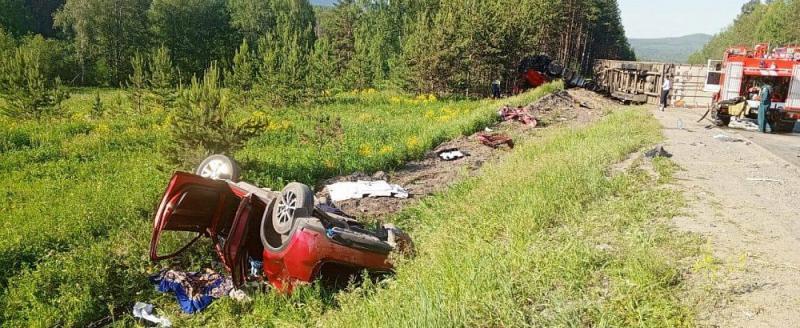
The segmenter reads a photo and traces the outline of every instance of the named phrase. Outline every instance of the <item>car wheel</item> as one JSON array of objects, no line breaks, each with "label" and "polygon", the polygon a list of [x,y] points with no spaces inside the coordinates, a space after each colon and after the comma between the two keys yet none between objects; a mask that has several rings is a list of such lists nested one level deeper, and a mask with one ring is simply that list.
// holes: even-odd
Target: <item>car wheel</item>
[{"label": "car wheel", "polygon": [[237,181],[239,178],[239,168],[236,162],[232,159],[224,155],[213,155],[206,158],[198,167],[196,171],[196,174],[205,178],[217,180],[226,180]]},{"label": "car wheel", "polygon": [[280,234],[283,242],[291,235],[294,224],[297,218],[312,216],[314,203],[314,195],[310,188],[304,184],[293,182],[284,187],[279,198],[276,202],[275,206],[272,212],[272,224],[275,231]]}]

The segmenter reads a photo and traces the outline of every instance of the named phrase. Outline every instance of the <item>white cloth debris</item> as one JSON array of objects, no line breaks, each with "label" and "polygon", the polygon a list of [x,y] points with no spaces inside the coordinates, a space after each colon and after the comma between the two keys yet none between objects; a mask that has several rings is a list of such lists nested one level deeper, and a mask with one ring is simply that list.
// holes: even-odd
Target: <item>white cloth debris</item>
[{"label": "white cloth debris", "polygon": [[247,303],[252,301],[252,299],[242,290],[234,288],[230,291],[229,296],[230,297],[235,300],[239,302],[243,302]]},{"label": "white cloth debris", "polygon": [[759,128],[757,124],[751,120],[747,119],[743,119],[741,120],[737,118],[731,118],[731,120],[728,126],[728,127],[733,128],[741,129],[751,131],[758,131]]},{"label": "white cloth debris", "polygon": [[444,160],[449,161],[462,158],[466,156],[465,155],[464,153],[458,150],[454,150],[454,151],[443,152],[439,154],[439,157]]},{"label": "white cloth debris", "polygon": [[355,182],[339,182],[327,186],[328,191],[332,201],[336,202],[351,199],[360,199],[366,197],[385,197],[408,198],[410,194],[404,189],[397,185],[391,185],[385,181],[359,181]]},{"label": "white cloth debris", "polygon": [[161,327],[171,327],[171,321],[167,318],[162,316],[158,316],[153,314],[154,306],[151,304],[140,302],[136,302],[133,308],[133,316],[148,321]]},{"label": "white cloth debris", "polygon": [[744,140],[738,138],[734,138],[727,135],[721,134],[719,134],[713,137],[713,138],[720,141],[727,142],[743,142]]}]

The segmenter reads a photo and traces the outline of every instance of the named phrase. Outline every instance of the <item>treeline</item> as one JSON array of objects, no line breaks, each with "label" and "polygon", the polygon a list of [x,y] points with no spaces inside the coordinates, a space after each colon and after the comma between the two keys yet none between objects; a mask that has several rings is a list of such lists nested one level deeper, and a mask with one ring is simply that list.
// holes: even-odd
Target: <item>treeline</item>
[{"label": "treeline", "polygon": [[[586,71],[595,58],[633,59],[633,54],[622,29],[616,0],[342,0],[331,8],[314,8],[305,0],[0,0],[0,54],[23,53],[37,62],[39,73],[45,77],[47,85],[56,85],[56,77],[65,84],[75,86],[152,87],[148,81],[157,80],[158,88],[188,84],[192,76],[199,76],[216,61],[225,86],[243,94],[242,99],[263,98],[275,104],[293,103],[327,97],[333,91],[377,87],[399,87],[410,91],[473,96],[486,94],[489,81],[500,78],[509,89],[516,76],[516,66],[524,56],[546,53],[572,68]],[[153,79],[153,75],[166,73],[170,78]]]},{"label": "treeline", "polygon": [[740,14],[731,25],[717,35],[701,50],[689,57],[692,64],[705,64],[708,59],[721,59],[728,48],[741,45],[751,47],[756,44],[767,42],[774,46],[800,44],[800,0],[770,0],[763,3],[758,0],[751,0],[743,6]]}]

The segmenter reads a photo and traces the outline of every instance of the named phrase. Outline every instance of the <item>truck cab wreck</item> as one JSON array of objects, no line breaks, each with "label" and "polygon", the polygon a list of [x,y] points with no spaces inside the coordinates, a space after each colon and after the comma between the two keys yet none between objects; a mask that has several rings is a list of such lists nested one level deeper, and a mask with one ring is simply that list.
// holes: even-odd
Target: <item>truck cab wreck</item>
[{"label": "truck cab wreck", "polygon": [[[387,273],[394,269],[389,255],[395,250],[402,250],[411,245],[407,235],[392,225],[384,225],[372,230],[338,212],[334,208],[316,203],[314,195],[308,186],[298,183],[290,183],[280,192],[264,189],[245,182],[236,182],[238,169],[233,161],[225,156],[214,155],[202,163],[196,173],[175,172],[169,183],[155,215],[149,254],[152,261],[158,261],[178,256],[202,238],[210,238],[216,253],[237,287],[251,280],[265,280],[278,290],[289,292],[298,284],[309,283],[319,278],[346,282],[353,275],[365,270],[371,273]],[[163,236],[169,232],[196,234],[178,250],[167,254],[161,254],[158,249]]]}]

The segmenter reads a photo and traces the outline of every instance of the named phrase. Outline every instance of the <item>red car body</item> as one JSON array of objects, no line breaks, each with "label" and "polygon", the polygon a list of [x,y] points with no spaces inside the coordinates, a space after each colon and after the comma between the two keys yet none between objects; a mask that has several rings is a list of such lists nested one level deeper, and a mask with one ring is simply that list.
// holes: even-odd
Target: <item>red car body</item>
[{"label": "red car body", "polygon": [[[157,209],[150,247],[150,260],[158,261],[179,255],[202,237],[210,238],[217,254],[226,268],[231,274],[234,284],[238,286],[249,280],[262,278],[248,275],[253,260],[263,262],[263,274],[273,286],[289,293],[296,284],[310,282],[323,275],[337,277],[365,270],[372,272],[388,272],[393,269],[388,257],[394,247],[387,242],[381,232],[371,232],[356,222],[315,208],[312,216],[297,218],[290,235],[284,239],[270,232],[272,212],[282,193],[256,187],[248,183],[208,179],[194,174],[178,172],[173,176]],[[159,245],[165,232],[186,232],[198,234],[183,247],[172,253],[164,255],[159,255]]]}]

